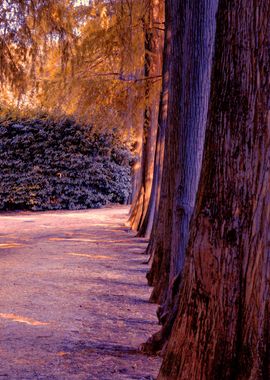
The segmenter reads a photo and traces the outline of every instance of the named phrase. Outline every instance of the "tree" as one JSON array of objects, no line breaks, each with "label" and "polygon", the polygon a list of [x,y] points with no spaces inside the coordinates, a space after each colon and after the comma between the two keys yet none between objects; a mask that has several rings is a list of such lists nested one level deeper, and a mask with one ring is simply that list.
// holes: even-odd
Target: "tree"
[{"label": "tree", "polygon": [[149,254],[152,262],[151,269],[147,275],[149,285],[154,287],[150,300],[152,302],[161,303],[163,299],[159,298],[163,288],[163,280],[165,284],[166,278],[167,270],[163,270],[164,276],[161,275],[163,268],[163,260],[167,255],[170,250],[171,222],[170,224],[171,216],[172,200],[171,182],[174,178],[172,173],[168,175],[170,160],[170,153],[169,134],[171,130],[168,129],[168,105],[169,89],[170,73],[171,51],[171,22],[172,18],[171,11],[171,6],[167,0],[165,3],[165,37],[163,59],[163,86],[161,96],[160,121],[159,126],[160,134],[164,133],[164,147],[160,146],[165,152],[161,152],[160,163],[157,155],[155,165],[160,171],[160,179],[159,177],[160,186],[159,193],[156,197],[155,223],[154,223],[149,244],[146,252]]},{"label": "tree", "polygon": [[236,2],[220,0],[217,21],[217,31],[211,93],[202,172],[190,236],[180,293],[180,303],[176,320],[158,379],[224,379],[251,380],[270,379],[269,331],[270,291],[269,287],[270,265],[269,239],[270,217],[269,185],[270,181],[269,84],[270,3],[266,0],[240,0]]},{"label": "tree", "polygon": [[143,125],[142,148],[140,181],[138,183],[137,194],[132,204],[129,221],[131,226],[134,230],[140,230],[146,216],[151,194],[153,178],[158,122],[159,104],[160,80],[157,82],[152,80],[159,79],[162,66],[162,53],[164,36],[159,32],[163,32],[159,26],[163,21],[163,14],[164,12],[163,1],[159,0],[146,0],[146,13],[143,19],[143,26],[145,34],[145,54],[144,67],[145,87],[145,101]]},{"label": "tree", "polygon": [[153,263],[148,277],[150,284],[154,286],[151,300],[162,305],[158,312],[161,322],[166,324],[164,329],[147,342],[156,350],[160,348],[169,335],[175,315],[177,293],[185,258],[185,254],[189,233],[189,223],[194,207],[200,172],[210,89],[210,79],[212,56],[215,32],[215,17],[217,5],[217,0],[204,1],[199,7],[197,1],[191,0],[187,2],[177,1],[168,1],[168,14],[172,14],[171,33],[171,48],[169,78],[169,93],[167,127],[167,137],[165,151],[165,167],[163,176],[162,199],[158,215],[159,223],[152,245]]},{"label": "tree", "polygon": [[1,1],[0,6],[0,83],[11,86],[12,90],[21,93],[23,89],[28,83],[29,75],[34,78],[37,67],[41,67],[46,56],[48,42],[58,40],[58,46],[61,51],[62,63],[66,61],[71,53],[71,46],[74,40],[74,21],[72,12],[70,10],[70,0],[59,1],[47,0],[42,1],[36,0],[15,0],[13,1]]},{"label": "tree", "polygon": [[[138,232],[138,236],[150,238],[150,235],[158,232],[157,223],[155,223],[155,227],[153,230],[154,223],[157,218],[155,218],[159,205],[164,158],[165,136],[167,121],[168,97],[169,62],[170,50],[170,28],[168,24],[168,15],[165,16],[168,12],[166,5],[166,3],[161,2],[164,7],[162,11],[165,17],[164,24],[164,41],[163,46],[162,69],[162,86],[160,94],[159,110],[157,124],[156,145],[154,161],[153,177],[150,197],[146,213],[142,221]],[[157,23],[163,25],[163,22]]]},{"label": "tree", "polygon": [[[36,113],[40,111],[51,114],[71,115],[81,122],[91,123],[98,129],[121,129],[124,138],[129,140],[131,144],[135,141],[140,145],[143,126],[142,116],[145,105],[144,96],[146,83],[143,71],[144,65],[143,58],[145,54],[143,25],[141,21],[148,9],[145,4],[149,1],[131,2],[126,0],[116,1],[99,0],[94,2],[82,2],[81,6],[77,0],[56,1],[48,0],[22,1],[17,0],[12,2],[5,2],[0,4],[1,15],[0,52],[3,56],[0,63],[0,78],[7,101],[2,102],[29,113],[29,104]],[[9,16],[14,12],[15,16],[12,23]],[[17,68],[10,63],[9,58],[17,64]],[[5,43],[1,49],[1,35]],[[10,58],[6,51],[7,47],[11,53]],[[155,97],[151,90],[152,101]],[[159,87],[157,83],[152,89]]]}]

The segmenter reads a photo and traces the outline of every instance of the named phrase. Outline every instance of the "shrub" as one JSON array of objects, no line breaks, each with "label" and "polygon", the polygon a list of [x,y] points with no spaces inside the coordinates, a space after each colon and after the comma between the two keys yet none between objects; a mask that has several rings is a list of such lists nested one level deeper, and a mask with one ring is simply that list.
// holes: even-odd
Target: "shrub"
[{"label": "shrub", "polygon": [[129,150],[115,133],[102,133],[94,132],[92,127],[79,125],[72,119],[66,119],[59,122],[45,119],[19,120],[1,120],[0,125],[0,210],[20,209],[43,210],[96,208],[111,203],[125,203],[129,196],[131,184],[131,171],[130,167],[132,156]]}]

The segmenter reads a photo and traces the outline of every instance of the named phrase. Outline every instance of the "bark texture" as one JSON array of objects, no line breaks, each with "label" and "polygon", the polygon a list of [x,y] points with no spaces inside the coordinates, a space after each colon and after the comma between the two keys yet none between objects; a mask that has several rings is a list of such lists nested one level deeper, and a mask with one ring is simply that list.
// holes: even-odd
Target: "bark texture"
[{"label": "bark texture", "polygon": [[[162,70],[162,86],[160,96],[157,130],[157,137],[155,155],[153,179],[150,199],[145,217],[144,217],[137,235],[150,238],[159,204],[161,183],[162,174],[164,157],[165,134],[167,121],[168,97],[168,61],[169,51],[168,32],[168,28],[164,25],[164,40],[163,44],[159,39],[159,45],[163,47]],[[159,11],[160,16],[159,19],[164,19],[165,9],[163,2],[160,2]],[[162,21],[161,25],[163,25]]]},{"label": "bark texture", "polygon": [[199,6],[196,0],[184,2],[177,0],[167,2],[173,17],[172,23],[170,69],[168,112],[168,145],[165,152],[169,157],[168,169],[164,173],[164,185],[171,181],[171,212],[169,216],[173,222],[168,222],[171,226],[170,233],[163,238],[170,240],[169,248],[167,252],[155,250],[155,255],[161,255],[163,258],[154,258],[154,263],[159,262],[158,279],[154,285],[155,301],[166,301],[166,305],[162,310],[163,318],[168,315],[173,303],[173,294],[178,292],[175,279],[182,270],[189,233],[189,223],[194,207],[200,172],[210,89],[211,66],[215,32],[215,17],[217,6],[217,0],[206,0]]},{"label": "bark texture", "polygon": [[180,295],[180,305],[164,360],[158,379],[205,380],[265,380],[270,378],[270,331],[270,293],[269,289],[270,267],[269,233],[270,225],[270,195],[269,191],[270,177],[270,129],[269,88],[270,4],[268,0],[240,0],[236,2],[220,0],[217,21],[217,33],[211,95],[203,166],[195,212],[192,224]]},{"label": "bark texture", "polygon": [[165,3],[165,38],[164,45],[163,68],[162,108],[160,110],[160,123],[159,125],[161,133],[164,133],[164,150],[160,159],[160,163],[156,162],[156,165],[162,166],[158,169],[162,170],[159,180],[160,184],[156,200],[156,212],[155,219],[147,252],[150,256],[152,262],[150,271],[147,275],[149,286],[155,286],[149,301],[159,303],[163,302],[163,293],[166,294],[166,283],[168,282],[166,276],[169,272],[169,268],[164,268],[163,263],[166,264],[166,258],[170,251],[172,220],[172,211],[173,189],[174,179],[173,172],[168,176],[171,164],[170,157],[170,138],[169,131],[167,127],[168,99],[169,93],[170,61],[171,39],[171,10],[167,1]]},{"label": "bark texture", "polygon": [[143,21],[145,32],[145,78],[150,77],[145,82],[145,100],[146,104],[144,113],[143,132],[141,168],[141,182],[139,187],[131,209],[129,221],[131,227],[135,230],[140,229],[146,216],[151,194],[153,178],[155,155],[157,135],[159,100],[155,95],[157,88],[160,88],[159,84],[155,82],[151,79],[159,75],[161,71],[162,61],[163,36],[157,25],[163,20],[163,1],[159,0],[149,0],[149,11]]}]

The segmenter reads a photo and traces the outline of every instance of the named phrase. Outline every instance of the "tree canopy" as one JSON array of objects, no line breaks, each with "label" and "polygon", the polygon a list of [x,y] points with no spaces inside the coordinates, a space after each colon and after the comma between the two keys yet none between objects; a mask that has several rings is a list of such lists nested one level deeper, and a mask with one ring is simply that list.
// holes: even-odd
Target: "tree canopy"
[{"label": "tree canopy", "polygon": [[150,1],[131,2],[127,1],[92,1],[88,2],[70,1],[3,1],[0,6],[1,17],[0,78],[5,94],[2,100],[2,106],[19,106],[22,111],[41,111],[72,115],[81,120],[90,122],[100,128],[105,126],[117,127],[132,135],[132,130],[127,131],[133,120],[135,124],[140,122],[145,105],[145,80],[153,82],[151,96],[156,98],[160,89],[161,73],[150,80],[144,76],[145,58],[145,30],[155,26],[150,26]]}]

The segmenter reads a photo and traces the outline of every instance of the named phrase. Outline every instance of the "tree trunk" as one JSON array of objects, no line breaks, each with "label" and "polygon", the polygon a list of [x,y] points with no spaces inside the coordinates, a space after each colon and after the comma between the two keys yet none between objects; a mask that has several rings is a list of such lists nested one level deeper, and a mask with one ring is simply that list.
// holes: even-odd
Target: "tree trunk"
[{"label": "tree trunk", "polygon": [[171,10],[167,1],[165,3],[165,39],[164,46],[163,69],[162,107],[160,110],[160,130],[165,133],[164,140],[164,151],[161,159],[162,171],[160,179],[161,183],[157,201],[158,202],[156,212],[154,225],[152,231],[149,245],[147,251],[152,260],[151,268],[147,276],[149,285],[154,287],[149,301],[159,303],[164,302],[163,293],[166,294],[166,285],[168,282],[166,276],[170,270],[164,266],[167,262],[166,258],[170,251],[172,220],[172,203],[173,197],[174,171],[169,176],[171,162],[170,157],[170,138],[169,134],[172,130],[168,130],[167,125],[168,99],[168,91],[170,72],[171,36]]},{"label": "tree trunk", "polygon": [[[150,199],[146,213],[138,232],[138,236],[143,237],[150,238],[150,237],[154,223],[156,213],[158,209],[160,195],[162,172],[163,168],[164,154],[165,134],[167,118],[168,89],[168,70],[169,66],[168,63],[169,51],[168,32],[168,28],[165,27],[164,34],[164,43],[159,42],[159,45],[163,46],[162,73],[162,88],[160,98],[157,131],[157,137],[155,154],[153,179]],[[165,9],[160,4],[160,8],[159,14],[164,15]],[[159,16],[158,19],[161,20],[164,18]]]},{"label": "tree trunk", "polygon": [[[133,3],[127,4],[126,0],[121,0],[118,9],[117,5],[115,11],[118,18],[117,22],[119,29],[119,36],[121,49],[120,53],[119,72],[121,77],[134,78],[134,72],[139,71],[139,75],[140,77],[144,75],[143,68],[138,69],[135,65],[136,59],[134,51],[135,38],[134,37],[133,23],[134,14]],[[141,121],[136,120],[135,115],[136,111],[134,111],[136,94],[136,88],[133,86],[126,89],[126,101],[127,105],[125,113],[123,114],[129,133],[129,141],[131,141],[131,135],[133,135],[133,152],[136,159],[132,166],[132,190],[128,200],[128,204],[132,204],[136,198],[136,196],[141,185],[142,179],[142,164],[143,126],[143,122],[144,118],[142,112],[138,112],[137,118]],[[139,31],[139,37],[137,37],[142,44],[143,42],[143,38],[141,38],[141,31]],[[135,75],[136,78],[137,73]]]},{"label": "tree trunk", "polygon": [[[130,198],[130,202],[129,202],[131,205],[135,203],[138,195],[138,192],[141,186],[142,180],[142,156],[143,134],[143,117],[141,123],[136,123],[136,127],[133,127],[134,135],[134,139],[136,142],[134,145],[134,150],[133,152],[136,158],[136,160],[132,166],[132,192]],[[129,122],[130,124],[130,119]]]},{"label": "tree trunk", "polygon": [[169,168],[165,172],[165,187],[169,180],[173,190],[169,197],[173,197],[170,209],[172,221],[170,232],[164,239],[170,239],[168,251],[156,250],[154,255],[163,256],[159,259],[155,257],[153,263],[157,261],[162,262],[158,266],[158,279],[154,285],[153,298],[157,301],[166,301],[166,305],[160,309],[160,317],[163,322],[167,319],[174,304],[174,296],[177,292],[179,276],[182,271],[189,232],[189,223],[194,207],[200,172],[210,89],[210,79],[215,30],[215,17],[217,5],[217,0],[206,0],[199,7],[196,0],[191,0],[187,2],[177,1],[168,1],[173,17],[171,39],[171,57],[168,112],[168,127],[170,138],[165,154],[169,152],[170,160]]},{"label": "tree trunk", "polygon": [[195,212],[192,224],[180,295],[180,304],[177,317],[158,379],[221,380],[226,379],[249,380],[270,379],[270,291],[269,287],[270,267],[269,235],[270,223],[270,195],[269,191],[270,175],[270,130],[269,89],[270,4],[269,0],[239,0],[235,2],[220,0],[217,22],[217,33],[211,94],[203,166]]},{"label": "tree trunk", "polygon": [[139,230],[146,215],[150,199],[153,179],[154,163],[155,156],[159,106],[158,95],[160,91],[160,84],[152,79],[159,75],[162,65],[162,35],[160,31],[156,26],[156,22],[163,20],[163,2],[160,0],[150,0],[149,5],[149,14],[145,16],[144,22],[145,36],[145,78],[150,78],[145,83],[145,100],[146,102],[144,116],[144,126],[142,156],[141,164],[142,174],[142,180],[137,192],[137,196],[132,205],[129,221],[131,227],[135,230]]}]

